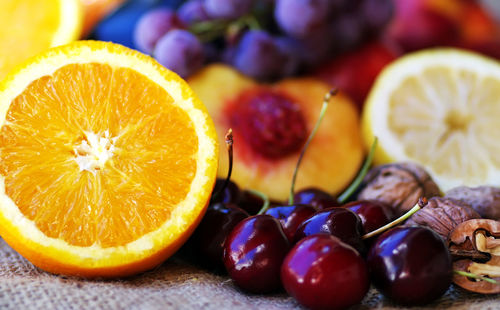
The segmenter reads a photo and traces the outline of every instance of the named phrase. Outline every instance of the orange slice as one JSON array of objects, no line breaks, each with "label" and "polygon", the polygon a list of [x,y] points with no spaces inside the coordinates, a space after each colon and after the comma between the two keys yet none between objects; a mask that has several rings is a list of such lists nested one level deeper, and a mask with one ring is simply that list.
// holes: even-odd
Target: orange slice
[{"label": "orange slice", "polygon": [[51,47],[69,43],[79,38],[82,21],[82,8],[80,0],[0,0],[0,79],[4,77],[10,70],[27,59]]},{"label": "orange slice", "polygon": [[210,197],[216,176],[218,152],[217,138],[214,126],[205,108],[182,79],[147,56],[116,44],[91,41],[81,41],[46,51],[13,72],[0,85],[0,233],[7,243],[38,267],[53,273],[94,277],[125,276],[152,268],[166,259],[182,245],[200,221]]}]

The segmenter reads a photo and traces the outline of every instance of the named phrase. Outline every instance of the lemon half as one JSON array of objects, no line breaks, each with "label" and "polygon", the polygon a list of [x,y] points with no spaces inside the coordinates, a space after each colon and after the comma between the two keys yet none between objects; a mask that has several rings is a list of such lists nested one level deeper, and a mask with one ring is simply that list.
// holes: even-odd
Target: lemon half
[{"label": "lemon half", "polygon": [[400,161],[414,161],[424,166],[433,177],[443,192],[455,186],[500,185],[500,63],[492,59],[470,52],[450,48],[420,51],[403,57],[391,64],[381,73],[368,97],[362,118],[362,129],[365,143],[370,146],[375,135],[380,139],[374,161],[378,164]]}]

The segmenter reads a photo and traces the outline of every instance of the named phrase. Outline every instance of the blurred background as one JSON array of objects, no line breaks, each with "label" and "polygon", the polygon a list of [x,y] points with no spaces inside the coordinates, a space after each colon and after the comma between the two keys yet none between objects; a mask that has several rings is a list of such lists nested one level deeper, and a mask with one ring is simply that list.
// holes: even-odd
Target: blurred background
[{"label": "blurred background", "polygon": [[496,58],[500,58],[500,3],[495,0],[336,0],[314,1],[306,11],[298,4],[302,1],[284,0],[135,0],[82,0],[85,7],[85,15],[83,37],[119,43],[154,56],[160,63],[187,78],[208,63],[222,62],[257,80],[267,82],[299,75],[312,75],[344,90],[361,107],[365,97],[378,73],[387,63],[408,52],[436,46],[452,46],[471,50]]}]

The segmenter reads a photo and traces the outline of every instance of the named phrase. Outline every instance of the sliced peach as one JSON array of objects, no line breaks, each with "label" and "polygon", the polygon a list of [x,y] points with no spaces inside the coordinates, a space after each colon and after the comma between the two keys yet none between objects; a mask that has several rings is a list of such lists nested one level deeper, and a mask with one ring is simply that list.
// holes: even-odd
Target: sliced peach
[{"label": "sliced peach", "polygon": [[[329,85],[312,78],[287,79],[271,85],[260,84],[227,66],[218,64],[206,67],[188,81],[193,89],[205,104],[216,125],[222,149],[220,153],[219,176],[223,177],[227,174],[228,160],[224,142],[224,135],[229,128],[233,128],[234,140],[234,164],[232,178],[240,187],[258,190],[267,194],[272,200],[284,200],[288,197],[294,168],[303,145],[318,118],[324,96],[330,89]],[[332,100],[316,135],[306,152],[298,174],[296,189],[313,186],[335,194],[348,185],[356,173],[363,159],[364,151],[361,142],[358,115],[355,106],[347,96],[338,93]]]}]

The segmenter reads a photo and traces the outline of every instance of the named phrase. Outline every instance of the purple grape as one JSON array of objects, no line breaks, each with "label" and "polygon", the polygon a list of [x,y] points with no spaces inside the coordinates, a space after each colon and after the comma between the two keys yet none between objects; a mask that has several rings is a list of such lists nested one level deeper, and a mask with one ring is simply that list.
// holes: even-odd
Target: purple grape
[{"label": "purple grape", "polygon": [[227,64],[232,65],[234,62],[236,51],[237,50],[235,46],[226,46],[224,50],[222,52],[222,61]]},{"label": "purple grape", "polygon": [[274,40],[276,44],[282,53],[283,55],[284,64],[281,71],[280,77],[286,77],[294,75],[298,70],[300,66],[300,51],[295,41],[290,38],[286,37],[279,37]]},{"label": "purple grape", "polygon": [[242,16],[250,12],[253,4],[253,0],[206,0],[204,1],[206,11],[210,17],[215,18],[230,19],[234,19]]},{"label": "purple grape", "polygon": [[209,42],[204,44],[204,58],[205,62],[209,63],[214,62],[219,62],[222,60],[221,49],[216,46],[217,45],[211,42]]},{"label": "purple grape", "polygon": [[363,19],[355,13],[350,14],[344,14],[340,16],[334,20],[331,26],[331,36],[330,40],[335,42],[335,52],[342,52],[350,50],[362,43],[364,37],[365,25]]},{"label": "purple grape", "polygon": [[182,24],[175,13],[171,10],[166,8],[161,8],[149,11],[142,16],[138,21],[134,29],[133,38],[135,46],[141,51],[148,54],[151,54],[157,42],[164,34],[173,29],[178,28],[182,28]]},{"label": "purple grape", "polygon": [[351,13],[356,12],[360,10],[360,6],[363,1],[366,1],[364,0],[345,0],[342,9],[344,12]]},{"label": "purple grape", "polygon": [[360,10],[362,18],[371,33],[377,33],[381,31],[390,21],[393,15],[394,11],[394,4],[392,0],[366,0],[362,2]]},{"label": "purple grape", "polygon": [[210,18],[207,13],[205,9],[204,2],[201,0],[189,0],[179,7],[177,13],[181,21],[188,25],[190,25],[196,22],[205,21],[209,20]]},{"label": "purple grape", "polygon": [[277,0],[274,13],[276,21],[281,29],[287,34],[293,37],[300,38],[304,38],[326,25],[331,15],[333,6],[331,0]]},{"label": "purple grape", "polygon": [[194,34],[186,30],[175,29],[170,31],[160,38],[154,50],[154,55],[158,62],[167,68],[175,72],[184,78],[188,77],[202,66],[204,61],[204,52],[202,44]]},{"label": "purple grape", "polygon": [[333,12],[336,15],[341,14],[350,6],[348,5],[352,5],[353,0],[330,0],[331,4],[331,8]]},{"label": "purple grape", "polygon": [[264,31],[254,30],[250,30],[245,33],[239,43],[233,55],[233,66],[246,75],[261,80],[266,80],[278,78],[282,76],[288,67],[291,57],[290,53],[283,48],[271,35]]},{"label": "purple grape", "polygon": [[333,51],[337,44],[337,42],[332,39],[332,35],[330,27],[325,26],[313,33],[307,37],[302,39],[297,39],[297,45],[299,49],[299,53],[301,61],[307,67],[315,67],[319,65],[332,56]]}]

